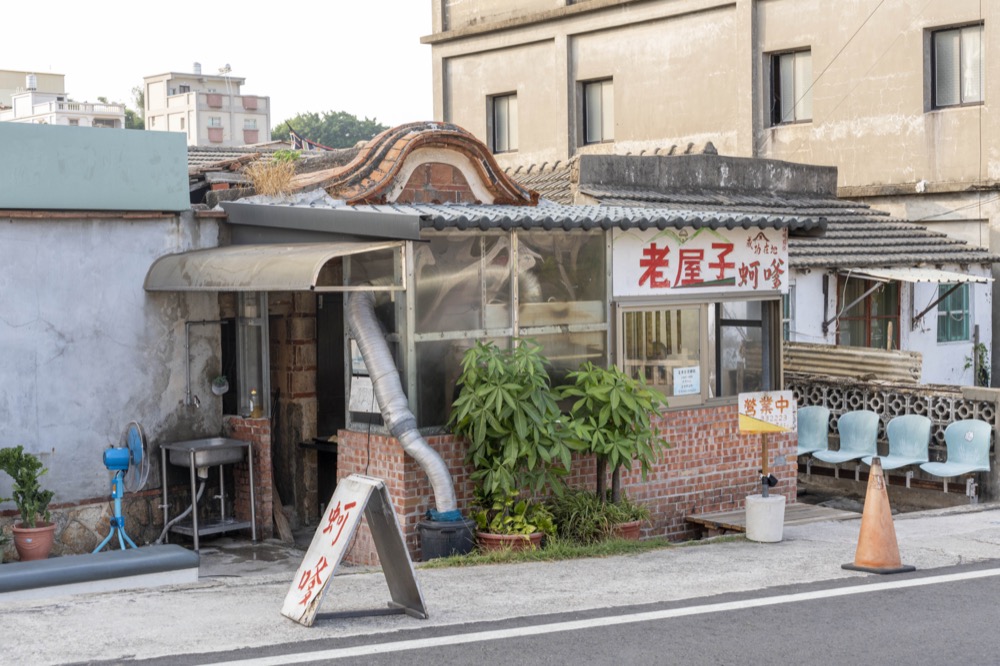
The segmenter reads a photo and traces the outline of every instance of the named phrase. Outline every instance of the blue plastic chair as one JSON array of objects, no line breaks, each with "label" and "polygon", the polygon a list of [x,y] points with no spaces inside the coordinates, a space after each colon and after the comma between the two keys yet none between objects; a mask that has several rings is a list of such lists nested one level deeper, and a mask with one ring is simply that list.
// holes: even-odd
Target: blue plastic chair
[{"label": "blue plastic chair", "polygon": [[[919,465],[921,469],[929,474],[944,478],[944,491],[947,492],[948,486],[947,478],[954,477],[979,471],[990,471],[989,453],[992,428],[987,422],[972,419],[957,421],[948,425],[945,431],[945,440],[947,455],[946,462],[930,462]],[[967,481],[967,494],[972,502],[976,501],[975,481],[970,477]]]},{"label": "blue plastic chair", "polygon": [[830,410],[823,406],[810,406],[797,409],[797,456],[803,456],[828,449],[829,423]]},{"label": "blue plastic chair", "polygon": [[[928,462],[928,451],[931,433],[931,421],[928,417],[920,415],[902,415],[891,419],[886,427],[886,432],[889,443],[889,454],[880,458],[882,469],[894,469]],[[867,456],[861,459],[867,465],[871,465],[872,456]]]},{"label": "blue plastic chair", "polygon": [[[838,429],[840,436],[840,449],[835,451],[829,450],[813,452],[813,457],[820,460],[838,465],[847,461],[856,460],[877,455],[877,442],[879,418],[875,412],[867,410],[857,410],[842,414],[838,420]],[[855,479],[859,479],[859,470],[855,469]],[[839,467],[835,472],[835,477],[839,479]]]}]

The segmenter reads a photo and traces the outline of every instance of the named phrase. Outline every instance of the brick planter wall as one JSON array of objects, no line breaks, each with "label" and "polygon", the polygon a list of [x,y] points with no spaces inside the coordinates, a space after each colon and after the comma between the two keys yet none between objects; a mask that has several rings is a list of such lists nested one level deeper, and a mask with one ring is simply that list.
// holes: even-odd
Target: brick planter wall
[{"label": "brick planter wall", "polygon": [[[622,487],[630,498],[650,508],[652,518],[643,528],[643,536],[663,536],[673,540],[696,538],[699,530],[685,521],[685,516],[697,513],[736,510],[743,507],[746,495],[759,493],[760,435],[741,435],[738,431],[737,406],[730,405],[668,412],[661,421],[670,445],[644,483],[638,468],[622,474]],[[433,503],[433,494],[427,477],[414,460],[405,454],[396,440],[390,437],[342,430],[339,434],[338,479],[356,472],[383,479],[386,483],[412,557],[420,560],[417,524]],[[427,436],[428,443],[441,454],[453,475],[459,508],[467,516],[473,496],[473,485],[469,478],[471,471],[463,462],[466,447],[463,441],[451,435]],[[794,502],[796,493],[795,434],[768,435],[771,471],[780,481],[769,493],[785,495],[788,503]],[[367,525],[363,523],[345,560],[360,564],[377,564],[378,560]],[[595,462],[590,456],[576,458],[567,481],[570,486],[595,487]],[[784,464],[775,466],[774,461],[781,455],[785,456]]]}]

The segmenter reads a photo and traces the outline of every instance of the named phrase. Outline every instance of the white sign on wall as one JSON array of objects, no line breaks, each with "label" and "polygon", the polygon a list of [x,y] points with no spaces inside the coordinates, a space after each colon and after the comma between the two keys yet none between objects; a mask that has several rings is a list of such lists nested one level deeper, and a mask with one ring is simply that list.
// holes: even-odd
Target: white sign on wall
[{"label": "white sign on wall", "polygon": [[700,366],[694,366],[675,368],[673,370],[673,395],[676,396],[699,394],[701,389],[700,374]]},{"label": "white sign on wall", "polygon": [[615,229],[613,237],[613,293],[615,297],[738,291],[775,291],[786,293],[788,289],[788,246],[786,229],[705,229],[628,230]]}]

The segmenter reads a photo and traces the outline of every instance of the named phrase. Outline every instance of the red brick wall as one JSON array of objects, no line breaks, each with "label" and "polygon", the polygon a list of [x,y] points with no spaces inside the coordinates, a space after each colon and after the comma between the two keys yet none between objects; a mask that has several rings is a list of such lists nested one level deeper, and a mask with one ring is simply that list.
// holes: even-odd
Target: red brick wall
[{"label": "red brick wall", "polygon": [[[643,529],[643,536],[664,536],[672,540],[696,538],[699,531],[684,520],[690,514],[742,509],[747,495],[759,493],[760,435],[741,435],[738,431],[737,406],[731,405],[668,412],[661,421],[670,445],[644,483],[638,468],[622,474],[622,486],[630,498],[650,508],[652,518]],[[338,477],[343,478],[353,473],[367,474],[385,480],[411,555],[417,560],[420,556],[417,524],[432,505],[433,495],[427,477],[413,459],[405,455],[397,441],[389,437],[342,430],[339,434]],[[467,516],[473,493],[473,483],[468,479],[472,469],[464,465],[465,444],[453,435],[427,436],[428,443],[441,454],[453,475],[459,508]],[[785,495],[788,502],[794,502],[796,488],[795,435],[768,435],[771,471],[780,481],[771,493]],[[362,526],[345,560],[361,564],[377,564],[378,560],[366,524]],[[569,485],[595,488],[595,463],[591,456],[574,459],[572,472],[567,478]],[[786,460],[783,465],[775,466],[773,461],[782,454]]]},{"label": "red brick wall", "polygon": [[[251,449],[253,456],[256,530],[258,540],[273,538],[273,516],[271,442],[270,422],[267,418],[247,419],[236,416],[225,416],[223,429],[225,436],[238,440],[251,442]],[[237,520],[250,520],[249,467],[246,461],[235,464],[233,472],[235,489],[234,509]]]},{"label": "red brick wall", "polygon": [[459,169],[451,165],[442,163],[427,163],[419,166],[413,171],[403,190],[397,198],[394,203],[480,203],[473,193],[466,179]]}]

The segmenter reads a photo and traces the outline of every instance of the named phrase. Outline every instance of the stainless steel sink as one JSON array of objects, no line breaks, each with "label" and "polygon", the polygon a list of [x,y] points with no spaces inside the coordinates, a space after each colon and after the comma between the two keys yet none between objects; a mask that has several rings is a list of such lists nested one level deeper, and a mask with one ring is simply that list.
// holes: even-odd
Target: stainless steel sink
[{"label": "stainless steel sink", "polygon": [[239,462],[245,459],[249,442],[221,437],[214,437],[162,444],[163,448],[169,451],[169,459],[172,464],[188,467],[191,463],[191,452],[194,452],[194,466],[199,468]]}]

